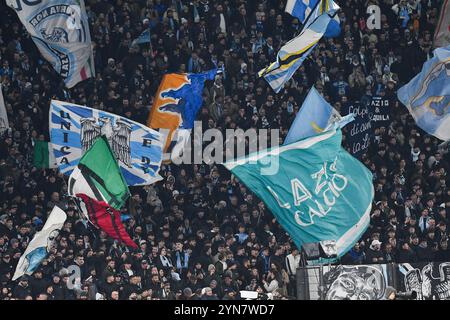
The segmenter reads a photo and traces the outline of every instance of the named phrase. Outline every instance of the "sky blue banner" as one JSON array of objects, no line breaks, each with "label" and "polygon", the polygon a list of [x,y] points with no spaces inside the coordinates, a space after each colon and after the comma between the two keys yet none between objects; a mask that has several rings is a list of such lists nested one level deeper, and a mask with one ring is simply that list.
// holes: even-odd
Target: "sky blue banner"
[{"label": "sky blue banner", "polygon": [[284,143],[286,145],[317,134],[325,130],[332,121],[340,117],[339,113],[323,98],[313,86],[306,97],[292,124]]},{"label": "sky blue banner", "polygon": [[105,135],[112,150],[119,164],[122,173],[128,185],[144,185],[151,184],[162,179],[158,173],[161,165],[163,144],[162,137],[160,133],[141,124],[120,116],[103,111],[62,101],[52,100],[49,114],[50,136],[55,157],[61,172],[69,176],[79,162],[81,157],[93,144],[98,137]]},{"label": "sky blue banner", "polygon": [[420,128],[442,140],[446,141],[450,140],[450,46],[439,48],[434,51],[434,57],[427,61],[423,66],[422,71],[409,82],[398,90],[398,99],[406,106]]},{"label": "sky blue banner", "polygon": [[[327,240],[336,240],[338,258],[346,253],[362,235],[368,227],[370,220],[370,213],[374,192],[372,182],[372,174],[366,167],[341,147],[342,134],[340,129],[333,129],[309,138],[288,145],[265,150],[231,162],[225,163],[225,167],[231,171],[235,176],[258,196],[266,204],[278,221],[288,233],[298,247],[306,243],[314,243]],[[266,170],[269,164],[278,170]]]}]

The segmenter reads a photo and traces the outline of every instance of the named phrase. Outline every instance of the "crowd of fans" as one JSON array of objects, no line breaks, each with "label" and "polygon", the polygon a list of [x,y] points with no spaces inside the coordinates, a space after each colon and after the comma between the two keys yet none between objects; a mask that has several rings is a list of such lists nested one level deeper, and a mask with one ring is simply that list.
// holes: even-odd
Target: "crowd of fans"
[{"label": "crowd of fans", "polygon": [[[296,296],[295,270],[304,260],[292,241],[263,203],[221,165],[163,165],[160,171],[165,180],[150,186],[130,188],[132,196],[123,212],[127,231],[140,248],[132,250],[82,222],[73,201],[67,197],[66,178],[56,169],[33,168],[33,139],[49,140],[48,121],[49,101],[54,98],[105,110],[145,123],[162,75],[172,72],[199,72],[223,65],[225,71],[204,87],[202,108],[198,116],[204,128],[258,128],[281,129],[283,139],[312,84],[338,111],[350,103],[369,101],[372,96],[383,94],[390,102],[390,123],[374,130],[369,149],[360,160],[373,172],[375,192],[370,227],[353,249],[338,262],[349,264],[405,262],[450,261],[447,212],[450,206],[450,192],[447,186],[449,169],[447,148],[438,148],[440,141],[417,128],[412,118],[396,97],[396,90],[411,79],[432,54],[432,38],[441,2],[426,0],[339,0],[342,32],[338,38],[323,39],[281,92],[276,95],[257,72],[275,60],[279,47],[298,33],[303,25],[284,11],[286,0],[96,0],[86,0],[95,60],[96,76],[69,90],[65,88],[61,78],[41,56],[14,12],[1,1],[0,48],[0,78],[11,128],[4,132],[0,144],[0,299],[129,299],[133,300],[176,299],[238,299],[240,290],[251,290],[286,298]],[[55,204],[66,210],[68,218],[51,252],[34,274],[11,281],[18,260],[36,231],[40,230]],[[370,30],[366,25],[366,7],[375,3],[381,7],[381,30]],[[146,27],[151,28],[151,45],[129,45]],[[80,266],[81,274],[72,287],[68,268],[72,265]]]}]

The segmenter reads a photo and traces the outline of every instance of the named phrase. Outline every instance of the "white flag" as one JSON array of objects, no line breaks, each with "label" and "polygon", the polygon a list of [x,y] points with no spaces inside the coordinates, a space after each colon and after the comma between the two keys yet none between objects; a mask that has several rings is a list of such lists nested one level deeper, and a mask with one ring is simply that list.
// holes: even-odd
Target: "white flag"
[{"label": "white flag", "polygon": [[42,230],[36,233],[34,237],[29,244],[27,248],[20,258],[16,270],[12,279],[13,281],[25,274],[30,275],[38,268],[43,259],[45,259],[54,242],[65,222],[67,217],[66,213],[61,209],[55,205]]},{"label": "white flag", "polygon": [[2,86],[0,83],[0,134],[4,131],[9,128],[9,124],[5,105],[2,92]]},{"label": "white flag", "polygon": [[6,0],[6,3],[15,10],[20,20],[27,30],[43,56],[64,79],[66,87],[70,88],[74,86],[79,82],[95,75],[91,42],[88,20],[83,0],[52,0],[30,1]]}]

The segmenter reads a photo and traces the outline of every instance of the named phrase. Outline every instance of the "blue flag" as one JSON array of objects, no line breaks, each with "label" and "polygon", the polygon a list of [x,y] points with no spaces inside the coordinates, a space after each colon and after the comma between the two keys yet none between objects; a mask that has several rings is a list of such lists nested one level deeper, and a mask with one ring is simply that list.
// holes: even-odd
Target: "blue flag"
[{"label": "blue flag", "polygon": [[343,118],[339,114],[317,91],[314,86],[312,87],[305,99],[302,106],[297,114],[295,119],[284,142],[285,145],[298,141],[302,139],[316,135],[322,132],[326,129],[329,128],[332,123],[336,122],[341,128],[354,119],[353,114],[351,114]]},{"label": "blue flag", "polygon": [[128,185],[144,185],[151,184],[162,179],[158,174],[162,160],[163,139],[160,133],[141,124],[120,116],[103,111],[62,101],[52,100],[50,108],[50,135],[54,154],[60,171],[69,176],[78,164],[83,154],[90,149],[98,137],[105,135],[112,150],[119,164],[122,174]]},{"label": "blue flag", "polygon": [[450,46],[439,48],[434,51],[434,57],[429,60],[424,64],[421,72],[413,78],[410,82],[399,89],[397,94],[400,101],[406,106],[420,128],[429,133],[444,141],[450,140],[450,112],[449,108],[450,104]]},{"label": "blue flag", "polygon": [[[288,0],[286,6],[285,11],[294,17],[299,19],[299,20],[303,25],[320,0]],[[324,36],[330,38],[339,36],[341,31],[340,24],[340,20],[336,14],[330,22],[325,32]]]},{"label": "blue flag", "polygon": [[333,129],[306,139],[284,146],[272,148],[231,162],[225,163],[225,167],[229,170],[267,205],[277,220],[289,234],[298,248],[307,243],[316,243],[322,241],[336,241],[337,256],[340,257],[347,252],[362,235],[368,227],[370,220],[370,213],[374,191],[372,183],[372,174],[366,167],[341,147],[342,134],[340,130]]},{"label": "blue flag", "polygon": [[151,35],[150,30],[151,29],[147,28],[131,43],[131,46],[142,44],[151,43]]},{"label": "blue flag", "polygon": [[277,55],[277,60],[258,72],[258,77],[264,77],[271,87],[277,93],[281,90],[286,82],[290,80],[292,76],[318,43],[326,31],[330,22],[336,13],[340,8],[333,0],[321,0],[314,8],[307,18],[304,27],[299,35],[285,44],[280,50]]}]

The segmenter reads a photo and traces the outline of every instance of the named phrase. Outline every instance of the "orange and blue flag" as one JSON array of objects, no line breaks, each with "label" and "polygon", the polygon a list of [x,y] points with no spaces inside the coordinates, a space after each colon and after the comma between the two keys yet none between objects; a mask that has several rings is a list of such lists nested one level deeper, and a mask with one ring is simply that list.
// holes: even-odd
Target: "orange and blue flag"
[{"label": "orange and blue flag", "polygon": [[164,152],[166,152],[172,140],[172,138],[176,130],[181,129],[189,130],[193,128],[196,115],[202,104],[202,93],[204,86],[205,80],[214,80],[217,70],[216,68],[203,73],[194,74],[190,73],[176,74],[173,73],[164,75],[157,92],[148,118],[147,125],[153,129],[168,129],[169,131],[166,141]]}]

